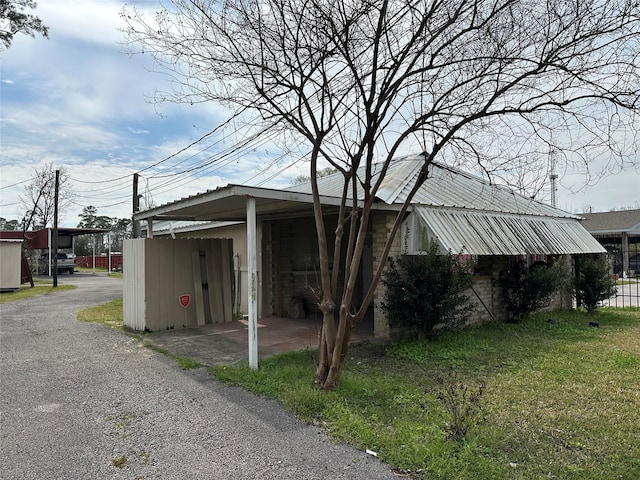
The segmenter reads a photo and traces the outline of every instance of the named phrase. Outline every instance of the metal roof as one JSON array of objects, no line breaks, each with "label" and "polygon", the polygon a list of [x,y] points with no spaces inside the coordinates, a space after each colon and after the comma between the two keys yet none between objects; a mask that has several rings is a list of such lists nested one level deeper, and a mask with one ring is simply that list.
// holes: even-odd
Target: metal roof
[{"label": "metal roof", "polygon": [[625,232],[631,234],[640,234],[640,209],[634,209],[632,210],[624,210],[607,212],[589,213],[583,214],[584,219],[582,223],[587,231],[600,234],[613,233],[621,233]]},{"label": "metal roof", "polygon": [[[604,249],[580,224],[577,216],[526,197],[465,172],[433,162],[429,167],[428,177],[412,198],[411,207],[420,217],[421,221],[439,241],[444,251],[482,255],[569,254],[592,253],[604,253]],[[388,205],[402,204],[413,187],[424,163],[424,154],[403,157],[393,161],[377,194],[377,198]],[[340,173],[318,179],[318,188],[324,195],[342,195],[343,178]],[[298,192],[310,191],[309,183],[290,188]],[[359,173],[360,180],[363,175],[362,169]],[[362,195],[360,187],[357,194]]]},{"label": "metal roof", "polygon": [[509,255],[606,253],[605,249],[574,219],[484,212],[464,209],[441,208],[414,206],[414,210],[440,244],[441,248],[445,251],[478,255]]},{"label": "metal roof", "polygon": [[[299,193],[266,188],[235,185],[231,184],[219,188],[135,213],[132,218],[137,221],[151,219],[173,221],[209,222],[214,221],[246,221],[246,204],[247,198],[254,198],[256,202],[256,210],[259,215],[312,215],[313,199],[311,194]],[[322,196],[321,200],[323,205],[336,206],[341,202],[339,198]]]},{"label": "metal roof", "polygon": [[[540,215],[554,217],[579,219],[580,217],[518,194],[505,187],[497,185],[463,171],[433,162],[429,167],[429,175],[412,200],[412,205],[421,205],[464,208],[495,212],[528,215]],[[387,205],[400,204],[406,200],[408,194],[415,184],[416,179],[425,161],[423,154],[403,157],[393,160],[376,197]],[[318,178],[318,189],[324,196],[342,196],[343,180],[341,173]],[[290,187],[286,190],[304,193],[311,193],[310,183]],[[360,180],[364,177],[364,170],[360,169],[358,176]],[[358,195],[362,198],[362,191],[359,186]],[[374,174],[373,182],[378,177]]]},{"label": "metal roof", "polygon": [[[412,200],[411,208],[418,212],[422,220],[440,241],[445,250],[482,255],[558,254],[604,252],[603,248],[579,223],[579,217],[523,196],[462,171],[434,163],[429,166],[429,176]],[[312,199],[310,183],[279,190],[266,188],[230,185],[134,214],[134,219],[205,221],[246,221],[246,198],[255,198],[256,211],[259,216],[291,216],[312,215]],[[382,210],[395,210],[405,201],[424,163],[424,155],[413,155],[394,160],[378,192],[374,208]],[[341,173],[318,178],[318,187],[321,194],[321,203],[326,206],[339,206],[344,182]],[[358,197],[363,198],[361,186],[358,181]]]}]

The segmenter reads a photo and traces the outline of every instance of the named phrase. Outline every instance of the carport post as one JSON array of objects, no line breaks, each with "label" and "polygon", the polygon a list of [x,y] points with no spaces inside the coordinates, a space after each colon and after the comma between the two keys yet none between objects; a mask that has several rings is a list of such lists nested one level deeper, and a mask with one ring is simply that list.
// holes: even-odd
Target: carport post
[{"label": "carport post", "polygon": [[256,249],[256,213],[255,198],[247,197],[247,225],[248,291],[249,298],[248,301],[248,325],[249,365],[251,369],[258,369],[257,320],[257,282]]}]

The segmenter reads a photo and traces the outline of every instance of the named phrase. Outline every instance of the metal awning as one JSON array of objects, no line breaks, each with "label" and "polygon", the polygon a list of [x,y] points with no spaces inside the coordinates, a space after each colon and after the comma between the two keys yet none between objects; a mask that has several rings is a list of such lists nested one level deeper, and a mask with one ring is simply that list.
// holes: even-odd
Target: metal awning
[{"label": "metal awning", "polygon": [[[239,186],[233,184],[136,213],[133,216],[134,221],[154,220],[161,221],[190,221],[195,222],[210,221],[246,221],[246,203],[248,198],[253,198],[256,205],[256,212],[259,216],[306,215],[313,215],[313,198],[311,194],[257,187]],[[341,198],[321,196],[321,203],[326,206],[339,206]]]},{"label": "metal awning", "polygon": [[446,208],[438,208],[414,205],[413,208],[427,228],[431,237],[436,239],[444,251],[477,255],[503,255],[607,253],[602,246],[576,219],[499,213],[483,211]]}]

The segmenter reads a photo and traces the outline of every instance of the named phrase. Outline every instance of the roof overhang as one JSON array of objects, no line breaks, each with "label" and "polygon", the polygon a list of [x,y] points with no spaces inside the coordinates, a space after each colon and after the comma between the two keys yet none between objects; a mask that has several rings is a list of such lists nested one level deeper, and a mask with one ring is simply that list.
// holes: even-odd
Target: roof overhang
[{"label": "roof overhang", "polygon": [[[311,214],[313,207],[313,195],[309,193],[304,193],[281,190],[235,185],[227,186],[133,214],[133,221],[155,220],[162,221],[246,221],[246,206],[248,198],[255,198],[256,214],[260,217],[271,216],[275,217],[302,214]],[[340,207],[341,198],[330,196],[320,196],[320,203],[325,207]],[[390,205],[381,206],[377,204],[374,208],[384,208],[396,211],[400,206]]]},{"label": "roof overhang", "polygon": [[[54,229],[48,227],[35,231],[4,231],[0,233],[0,238],[14,238],[24,240],[29,249],[45,249],[50,247],[50,242]],[[110,232],[108,229],[92,228],[82,228],[60,227],[58,230],[58,239],[67,239],[70,247],[71,237],[89,234],[97,234]]]},{"label": "roof overhang", "polygon": [[603,246],[575,219],[526,215],[507,214],[473,210],[428,207],[414,205],[414,209],[430,232],[430,235],[437,239],[442,250],[446,251],[476,255],[506,255],[607,253]]},{"label": "roof overhang", "polygon": [[626,234],[634,236],[636,235],[640,235],[640,225],[639,225],[631,229],[626,228],[614,229],[590,230],[589,231],[592,235],[597,236],[620,236]]}]

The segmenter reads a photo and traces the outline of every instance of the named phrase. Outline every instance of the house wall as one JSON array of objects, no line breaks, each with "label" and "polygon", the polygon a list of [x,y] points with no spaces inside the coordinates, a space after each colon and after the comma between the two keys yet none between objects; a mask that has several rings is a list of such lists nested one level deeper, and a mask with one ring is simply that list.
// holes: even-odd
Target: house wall
[{"label": "house wall", "polygon": [[[315,223],[312,217],[258,221],[258,242],[259,316],[276,316],[297,318],[318,314],[314,290],[319,291],[320,284],[318,250]],[[502,320],[505,316],[500,289],[497,283],[500,271],[508,266],[510,257],[499,256],[495,257],[482,257],[479,272],[475,275],[473,288],[467,293],[476,307],[469,317],[468,324],[481,323],[495,319]],[[358,292],[354,297],[354,304],[362,296],[380,262],[388,263],[386,258],[382,258],[381,254],[396,217],[396,212],[375,211],[371,219],[371,241],[367,244],[368,252],[365,256]],[[242,224],[188,233],[175,233],[177,238],[233,238],[233,254],[240,271],[239,285],[241,300],[240,309],[241,313],[247,312],[247,277],[246,226]],[[380,282],[376,289],[373,304],[373,327],[376,338],[390,339],[389,322],[379,306],[384,298],[384,286]],[[563,291],[554,297],[547,308],[551,310],[571,308],[572,301],[571,292]],[[389,254],[390,258],[402,255],[402,236],[397,234]],[[330,246],[332,245],[336,222],[336,217],[327,216],[327,228]],[[571,271],[570,258],[566,266],[569,276]]]},{"label": "house wall", "polygon": [[[272,315],[299,318],[320,313],[317,304],[321,289],[320,268],[317,237],[314,218],[281,219],[264,222],[263,253],[264,284],[265,308]],[[359,307],[371,282],[371,237],[367,235],[363,252],[363,259],[353,295],[353,305]],[[331,269],[334,263],[333,247],[337,222],[337,215],[326,215],[325,220],[329,253],[329,264]],[[338,278],[338,292],[342,291],[344,279],[344,271],[340,271]]]},{"label": "house wall", "polygon": [[[270,315],[294,318],[301,318],[307,315],[317,313],[317,298],[314,292],[318,292],[320,287],[318,246],[314,218],[281,219],[263,222],[263,255],[264,285],[263,294],[265,298],[264,305]],[[331,231],[331,224],[327,229]]]},{"label": "house wall", "polygon": [[[466,292],[474,308],[468,315],[465,325],[481,324],[492,320],[503,321],[507,319],[507,313],[502,300],[501,288],[498,282],[501,271],[509,267],[509,263],[515,258],[506,256],[483,256],[478,258],[472,287]],[[566,286],[558,291],[541,311],[547,311],[568,310],[572,308],[572,294],[569,281]],[[386,317],[379,307],[376,307],[375,317],[376,327],[376,336],[382,338],[398,338],[403,336],[403,332],[390,329]],[[571,256],[565,255],[555,260],[561,263],[567,279],[572,278],[573,270],[573,261]],[[383,245],[383,228],[390,228],[393,222],[393,218],[388,218],[384,225],[380,224],[376,230],[378,235],[374,243],[381,252]],[[385,292],[384,286],[379,284],[376,293],[376,306],[382,302]],[[392,256],[398,256],[402,254],[399,248],[399,242],[395,241]],[[374,268],[378,265],[374,256]]]},{"label": "house wall", "polygon": [[[467,325],[482,323],[492,320],[506,320],[507,312],[503,305],[501,289],[498,283],[500,272],[508,267],[512,257],[498,256],[493,257],[485,256],[478,261],[482,273],[474,275],[474,282],[472,288],[467,293],[475,308],[468,317]],[[572,293],[570,289],[570,281],[566,286],[553,295],[548,304],[540,311],[547,311],[568,310],[572,308]],[[564,255],[555,260],[561,263],[566,279],[572,278],[573,270],[572,256]]]}]

